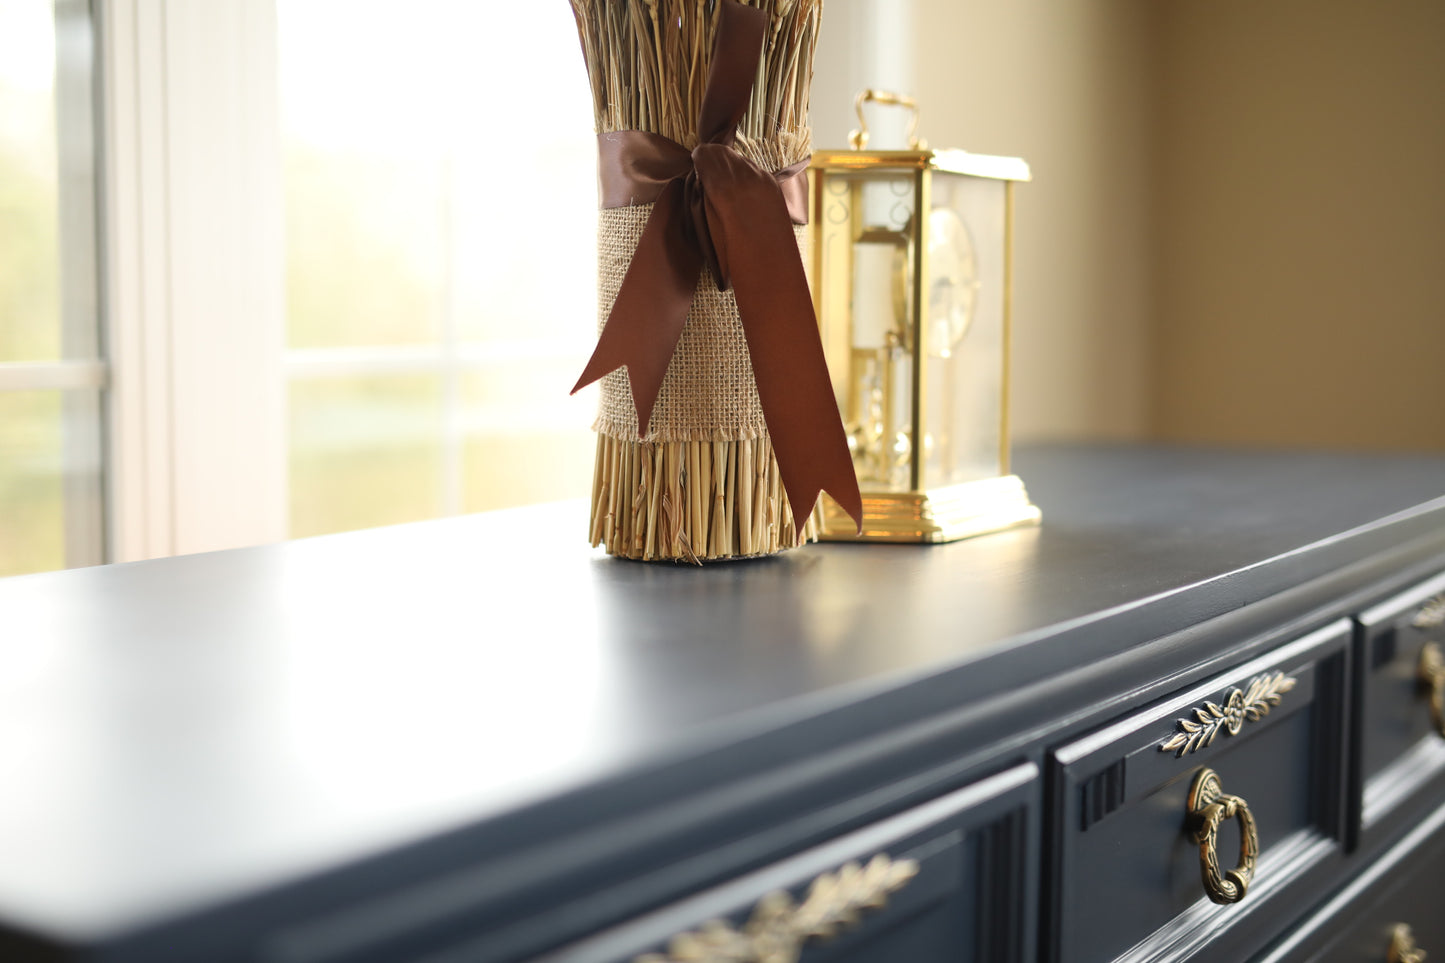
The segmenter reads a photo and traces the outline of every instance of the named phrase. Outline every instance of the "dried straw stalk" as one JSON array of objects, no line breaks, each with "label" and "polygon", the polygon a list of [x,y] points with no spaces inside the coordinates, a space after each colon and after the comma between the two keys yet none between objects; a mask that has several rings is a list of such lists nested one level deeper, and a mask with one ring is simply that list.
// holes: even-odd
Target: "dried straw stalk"
[{"label": "dried straw stalk", "polygon": [[[700,560],[773,554],[801,543],[794,535],[794,520],[767,439],[709,442],[645,442],[617,438],[599,434],[592,500],[592,544],[605,544],[609,554],[638,559]],[[806,519],[801,542],[817,539],[821,506]]]},{"label": "dried straw stalk", "polygon": [[[570,0],[592,89],[597,132],[641,130],[659,133],[690,149],[697,144],[696,122],[701,108],[718,11],[718,0]],[[822,0],[744,0],[745,4],[767,10],[771,21],[749,107],[739,126],[737,148],[760,166],[773,171],[806,158],[812,149],[808,116],[813,57],[822,13]]]},{"label": "dried straw stalk", "polygon": [[[767,437],[720,441],[645,441],[599,433],[592,503],[591,541],[617,556],[646,559],[699,560],[772,554],[818,537],[819,513],[810,513],[800,539],[795,535],[793,518]],[[570,0],[592,89],[597,132],[641,130],[660,134],[690,149],[698,143],[697,129],[719,7],[719,0]],[[747,111],[739,124],[736,148],[761,168],[775,171],[804,159],[812,152],[808,113],[814,51],[821,18],[822,0],[743,0],[768,12],[771,21]]]}]

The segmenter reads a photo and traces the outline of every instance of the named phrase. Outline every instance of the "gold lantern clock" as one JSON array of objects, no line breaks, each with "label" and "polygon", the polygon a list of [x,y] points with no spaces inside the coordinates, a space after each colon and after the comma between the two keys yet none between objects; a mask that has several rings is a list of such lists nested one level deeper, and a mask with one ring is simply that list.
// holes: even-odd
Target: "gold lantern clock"
[{"label": "gold lantern clock", "polygon": [[[825,352],[862,492],[864,515],[862,533],[830,498],[822,501],[824,539],[905,542],[942,542],[1038,523],[1040,514],[1009,466],[1010,265],[1013,185],[1031,176],[1024,160],[928,148],[916,138],[917,106],[911,98],[870,90],[857,96],[860,130],[852,133],[853,150],[815,152],[811,163],[812,286]],[[862,104],[870,101],[908,107],[912,112],[909,151],[868,151]]]}]

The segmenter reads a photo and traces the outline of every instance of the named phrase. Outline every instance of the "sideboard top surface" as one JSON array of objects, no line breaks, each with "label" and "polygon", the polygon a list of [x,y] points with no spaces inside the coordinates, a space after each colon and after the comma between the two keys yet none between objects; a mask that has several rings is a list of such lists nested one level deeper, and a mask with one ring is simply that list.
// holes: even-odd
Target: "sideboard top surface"
[{"label": "sideboard top surface", "polygon": [[[0,580],[0,923],[85,940],[225,901],[638,772],[951,673],[963,705],[1037,674],[1109,658],[1140,642],[1188,627],[1356,561],[1445,531],[1445,457],[1258,453],[1126,447],[1052,447],[1021,451],[1016,463],[1044,517],[1044,526],[940,546],[818,545],[771,559],[696,567],[611,560],[584,546],[585,506],[565,503],[246,549]],[[1148,612],[1145,629],[1101,631],[1126,612]]]}]

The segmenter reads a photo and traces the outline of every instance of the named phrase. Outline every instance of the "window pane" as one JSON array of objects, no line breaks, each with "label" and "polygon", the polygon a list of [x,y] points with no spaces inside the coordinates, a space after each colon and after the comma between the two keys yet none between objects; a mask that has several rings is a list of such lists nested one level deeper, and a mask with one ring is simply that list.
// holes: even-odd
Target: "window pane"
[{"label": "window pane", "polygon": [[399,18],[391,4],[345,0],[279,0],[280,82],[285,159],[289,346],[296,348],[427,343],[443,339],[585,339],[593,333],[595,306],[595,149],[589,89],[568,7],[552,3],[478,4],[473,0],[420,0]]},{"label": "window pane", "polygon": [[461,378],[461,401],[464,413],[464,511],[482,511],[546,501],[586,497],[590,492],[595,452],[595,437],[590,429],[590,418],[577,417],[595,409],[595,391],[583,403],[566,395],[586,358],[560,357],[543,360],[529,360]]},{"label": "window pane", "polygon": [[0,362],[54,360],[61,357],[58,232],[59,216],[55,97],[55,21],[51,3],[0,1]]},{"label": "window pane", "polygon": [[[402,17],[388,0],[278,0],[287,223],[288,320],[293,396],[292,532],[297,535],[588,494],[592,467],[595,394],[568,397],[596,338],[596,153],[590,94],[570,10],[565,3],[478,3],[473,0],[416,0]],[[412,422],[426,437],[401,458],[385,435],[389,417],[322,415],[322,392],[348,392],[345,403],[359,411],[398,410],[391,399],[363,394],[426,381],[434,411]],[[348,458],[382,481],[348,489]],[[398,366],[432,373],[431,380],[369,375]],[[348,439],[344,447],[330,440],[334,431]]]},{"label": "window pane", "polygon": [[438,164],[431,158],[390,157],[368,151],[347,152],[293,138],[287,143],[285,156],[288,342],[294,348],[411,344],[437,341],[442,322],[441,187]]},{"label": "window pane", "polygon": [[102,545],[99,449],[99,399],[94,391],[0,391],[0,577],[100,562]]},{"label": "window pane", "polygon": [[433,376],[392,376],[338,377],[293,382],[290,387],[290,468],[292,535],[299,537],[430,518],[439,515],[442,496],[442,396],[440,379]]}]

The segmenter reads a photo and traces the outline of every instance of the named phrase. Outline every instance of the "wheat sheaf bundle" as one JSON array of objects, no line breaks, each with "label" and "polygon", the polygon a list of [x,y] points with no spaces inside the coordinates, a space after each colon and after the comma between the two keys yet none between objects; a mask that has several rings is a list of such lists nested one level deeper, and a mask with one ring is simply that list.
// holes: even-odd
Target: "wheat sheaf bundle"
[{"label": "wheat sheaf bundle", "polygon": [[[637,129],[660,134],[692,150],[698,143],[696,127],[708,74],[711,46],[718,16],[719,0],[570,0],[592,89],[597,133]],[[748,109],[739,126],[737,149],[763,169],[776,170],[808,157],[811,138],[808,115],[813,59],[821,18],[822,0],[742,0],[769,13],[770,23]]]},{"label": "wheat sheaf bundle", "polygon": [[[762,418],[734,302],[705,272],[645,438],[639,440],[626,375],[617,371],[603,379],[590,538],[613,555],[644,559],[699,560],[771,554],[817,537],[817,517],[811,514],[799,539]],[[660,135],[690,150],[698,145],[698,127],[722,0],[570,0],[592,91],[597,132],[642,131]],[[762,170],[777,171],[808,158],[812,148],[807,112],[823,0],[743,0],[745,5],[763,10],[770,18],[749,103],[737,131],[735,149]],[[646,218],[643,208],[604,210],[599,219],[599,302],[604,319]]]}]

